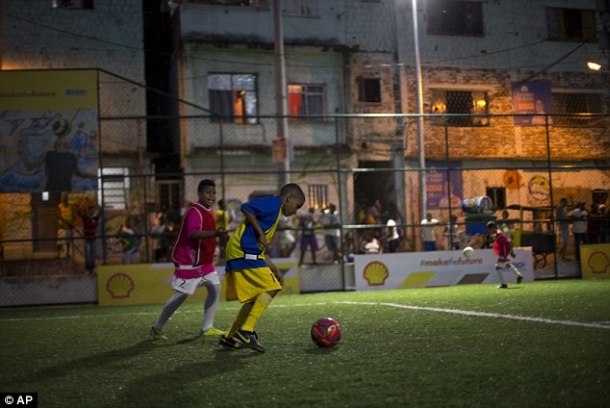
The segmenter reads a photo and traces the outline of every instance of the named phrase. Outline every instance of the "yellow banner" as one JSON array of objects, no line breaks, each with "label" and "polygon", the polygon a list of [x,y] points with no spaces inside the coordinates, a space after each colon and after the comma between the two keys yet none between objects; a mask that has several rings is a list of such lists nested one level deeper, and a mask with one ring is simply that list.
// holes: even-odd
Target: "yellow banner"
[{"label": "yellow banner", "polygon": [[0,71],[0,110],[45,110],[68,109],[80,109],[97,108],[98,99],[97,90],[97,71],[93,70],[33,70],[31,71]]},{"label": "yellow banner", "polygon": [[[98,287],[98,302],[100,306],[131,305],[165,303],[174,292],[169,283],[174,270],[173,264],[169,263],[157,264],[117,265],[108,265],[100,266],[97,273]],[[299,294],[299,280],[295,260],[286,258],[274,260],[278,267],[284,272],[285,284],[280,294]],[[207,290],[196,290],[194,295],[188,297],[186,302],[192,301],[202,302],[207,295]],[[224,266],[218,266],[217,270],[221,278],[221,299],[224,299],[225,286],[224,273]]]},{"label": "yellow banner", "polygon": [[583,279],[604,278],[610,278],[610,244],[588,244],[580,246],[581,272]]}]

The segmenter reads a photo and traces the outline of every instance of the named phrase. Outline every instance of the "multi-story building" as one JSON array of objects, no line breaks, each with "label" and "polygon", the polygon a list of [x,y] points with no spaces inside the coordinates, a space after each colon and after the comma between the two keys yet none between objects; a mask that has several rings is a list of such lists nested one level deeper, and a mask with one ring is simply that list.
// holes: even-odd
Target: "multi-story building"
[{"label": "multi-story building", "polygon": [[[96,168],[88,169],[94,178],[101,176],[97,184],[99,201],[105,208],[142,214],[141,200],[131,200],[132,191],[142,191],[141,180],[129,180],[128,175],[147,173],[146,132],[146,100],[142,0],[109,1],[87,0],[36,0],[26,1],[6,0],[0,4],[0,69],[4,72],[15,71],[40,73],[44,81],[45,72],[49,74],[47,81],[57,80],[53,73],[64,72],[68,78],[72,73],[91,71],[95,82],[93,89],[98,94],[93,129],[84,124],[84,111],[76,109],[61,111],[55,106],[40,106],[39,114],[46,124],[30,124],[30,119],[19,117],[18,108],[7,106],[2,115],[2,154],[17,155],[19,137],[36,127],[41,135],[46,133],[53,124],[54,116],[66,116],[66,138],[70,139],[71,148],[79,151],[79,168],[84,154],[97,156],[92,161]],[[0,198],[2,229],[0,236],[3,240],[34,240],[33,252],[54,253],[57,223],[56,208],[60,198],[58,190],[42,196],[34,184],[14,189],[3,189]],[[44,166],[13,174],[13,169],[22,164],[14,156],[2,165],[3,184],[7,177],[25,177],[35,173],[45,175]],[[22,242],[4,246],[6,257],[31,257],[23,247],[29,244]],[[44,155],[46,147],[41,145],[33,149]],[[75,90],[74,95],[85,94],[84,90]],[[32,84],[32,90],[37,90],[40,84]],[[90,189],[89,193],[95,199],[96,193]],[[115,120],[119,118],[133,118],[129,120]],[[20,252],[13,254],[11,248]]]},{"label": "multi-story building", "polygon": [[[180,120],[147,119],[145,80],[143,1],[48,0],[3,1],[0,16],[1,70],[99,69],[100,168],[113,176],[100,201],[107,207],[145,214],[162,195],[142,177],[124,178],[125,174],[149,174],[146,138],[152,126],[159,131],[156,137],[170,140],[160,152],[169,154],[175,145],[181,158],[177,169],[184,172],[184,187],[176,200],[175,182],[169,176],[164,193],[175,202],[191,199],[196,180],[206,174],[221,180],[223,198],[244,201],[251,193],[270,192],[288,178],[303,185],[313,208],[338,202],[344,223],[355,221],[356,212],[379,199],[384,210],[408,223],[418,223],[423,209],[444,210],[442,193],[430,194],[434,180],[421,176],[442,162],[459,171],[459,191],[448,192],[459,198],[490,195],[499,208],[515,202],[527,205],[550,205],[548,184],[552,181],[556,192],[605,202],[610,185],[607,173],[610,150],[608,127],[609,85],[608,67],[591,72],[585,62],[608,57],[608,3],[603,1],[441,0],[258,0],[175,0],[159,2],[172,16],[174,47],[171,74]],[[537,172],[537,167],[551,163],[562,169],[550,180]],[[549,116],[536,116],[536,98]],[[582,179],[566,171],[581,167]],[[417,193],[427,182],[427,200]],[[129,194],[139,194],[145,198],[130,200]],[[130,180],[130,186],[116,180]]]},{"label": "multi-story building", "polygon": [[[415,192],[427,183],[416,170],[447,160],[460,171],[460,191],[447,193],[461,198],[490,195],[499,208],[515,202],[527,205],[549,205],[549,180],[539,180],[537,166],[550,160],[558,167],[585,166],[586,183],[560,171],[553,180],[558,193],[591,199],[590,191],[602,191],[594,200],[606,200],[610,182],[606,174],[610,152],[608,127],[609,79],[607,67],[597,72],[587,69],[587,61],[598,58],[608,46],[607,3],[572,0],[558,1],[364,0],[283,0],[280,20],[274,12],[274,1],[173,0],[174,20],[179,34],[175,69],[181,97],[207,109],[211,116],[206,125],[182,126],[182,158],[185,172],[211,172],[221,168],[244,173],[243,178],[227,178],[227,198],[243,196],[239,188],[270,190],[275,180],[250,176],[253,168],[262,173],[277,170],[271,158],[273,140],[284,136],[275,116],[282,113],[275,101],[287,92],[288,136],[292,150],[289,168],[293,177],[310,188],[310,205],[323,206],[327,201],[343,203],[342,214],[349,214],[378,200],[398,217],[417,224],[423,208],[442,209],[441,198],[423,205]],[[346,175],[339,183],[325,165],[332,153]],[[286,90],[275,85],[284,62]],[[284,54],[276,58],[274,45],[283,40]],[[184,115],[202,114],[189,106],[181,110]],[[427,117],[419,124],[417,113],[448,116]],[[415,170],[410,173],[382,171],[392,169]],[[546,191],[536,195],[532,183]],[[357,167],[380,170],[358,172]],[[354,115],[338,118],[333,114]],[[414,37],[416,21],[418,42]]]}]

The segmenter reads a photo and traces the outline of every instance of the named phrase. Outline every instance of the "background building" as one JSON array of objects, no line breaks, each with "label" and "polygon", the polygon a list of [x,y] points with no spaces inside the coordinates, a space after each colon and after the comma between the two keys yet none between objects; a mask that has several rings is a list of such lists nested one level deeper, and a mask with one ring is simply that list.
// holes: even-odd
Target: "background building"
[{"label": "background building", "polygon": [[[609,67],[594,72],[587,68],[586,61],[608,59],[608,3],[602,1],[438,0],[415,1],[335,0],[234,1],[194,0],[171,1],[5,0],[0,9],[0,69],[5,70],[97,69],[99,81],[99,190],[96,198],[105,209],[103,236],[104,260],[111,261],[118,250],[111,237],[127,217],[136,223],[145,254],[153,253],[149,233],[157,211],[166,211],[176,222],[202,176],[216,178],[223,198],[234,208],[253,195],[273,193],[286,178],[304,185],[309,200],[306,206],[320,210],[336,202],[344,226],[361,224],[358,215],[379,202],[380,216],[396,218],[407,229],[406,250],[418,249],[418,228],[423,210],[429,210],[442,220],[457,211],[464,221],[461,205],[465,198],[490,196],[497,211],[514,206],[510,215],[528,223],[548,218],[550,209],[563,196],[592,203],[607,202],[610,188],[610,136],[608,132]],[[52,217],[58,195],[45,202],[36,194],[2,195],[3,240],[14,240],[4,254],[27,258],[31,250],[43,257],[45,241],[52,246],[56,218]],[[523,215],[521,207],[546,208]],[[275,51],[281,41],[284,53]]]}]

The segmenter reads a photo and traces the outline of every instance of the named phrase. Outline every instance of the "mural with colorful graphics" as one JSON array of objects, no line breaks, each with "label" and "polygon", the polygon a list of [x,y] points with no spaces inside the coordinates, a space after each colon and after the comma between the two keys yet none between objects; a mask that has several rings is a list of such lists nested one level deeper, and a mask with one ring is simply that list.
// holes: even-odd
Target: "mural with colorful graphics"
[{"label": "mural with colorful graphics", "polygon": [[97,190],[98,151],[99,141],[97,94],[97,72],[90,70],[39,70],[35,71],[0,71],[0,193],[23,193],[75,191]]}]

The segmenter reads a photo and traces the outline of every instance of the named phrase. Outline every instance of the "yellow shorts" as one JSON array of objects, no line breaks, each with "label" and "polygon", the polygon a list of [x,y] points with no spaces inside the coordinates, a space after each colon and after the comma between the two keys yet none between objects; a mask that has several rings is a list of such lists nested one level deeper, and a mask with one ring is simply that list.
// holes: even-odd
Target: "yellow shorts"
[{"label": "yellow shorts", "polygon": [[226,282],[226,301],[238,300],[243,303],[252,299],[262,293],[277,290],[281,290],[282,287],[270,268],[266,267],[254,268],[227,272],[225,276]]}]

